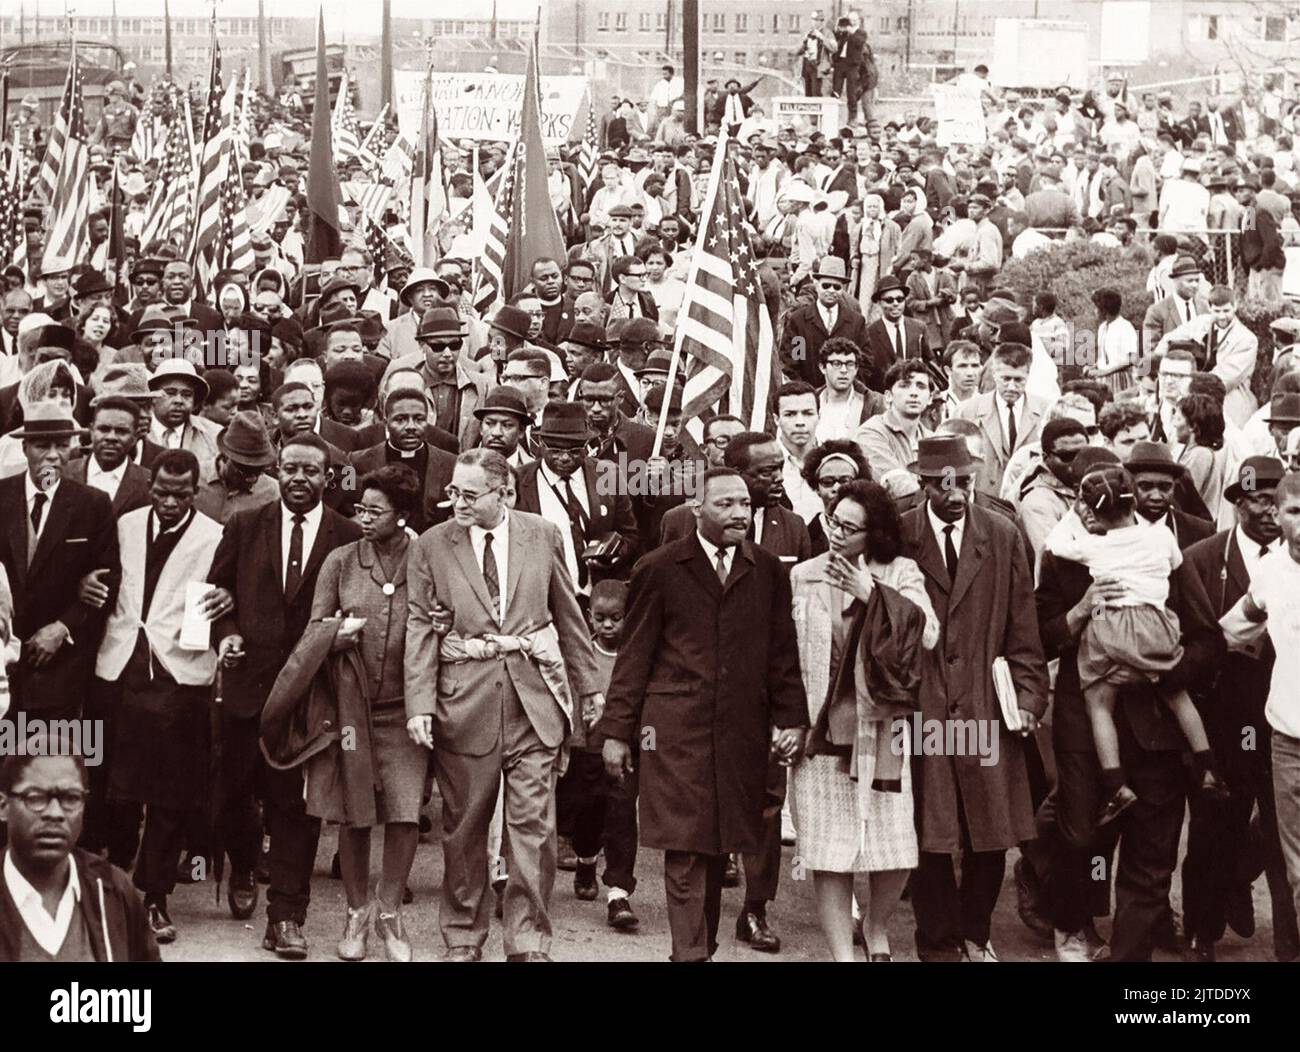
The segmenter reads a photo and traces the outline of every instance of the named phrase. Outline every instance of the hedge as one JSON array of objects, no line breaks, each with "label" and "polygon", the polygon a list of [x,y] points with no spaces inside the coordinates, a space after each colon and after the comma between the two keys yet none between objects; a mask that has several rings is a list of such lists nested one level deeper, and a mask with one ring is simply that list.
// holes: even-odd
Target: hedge
[{"label": "hedge", "polygon": [[1046,291],[1056,295],[1059,316],[1081,328],[1096,327],[1096,313],[1091,296],[1098,288],[1111,287],[1120,293],[1123,303],[1122,314],[1140,333],[1145,312],[1151,301],[1145,286],[1151,264],[1142,249],[1119,249],[1083,241],[1075,241],[1035,251],[1023,259],[1009,261],[1002,269],[996,284],[1014,290],[1018,303],[1031,309],[1035,293]]}]

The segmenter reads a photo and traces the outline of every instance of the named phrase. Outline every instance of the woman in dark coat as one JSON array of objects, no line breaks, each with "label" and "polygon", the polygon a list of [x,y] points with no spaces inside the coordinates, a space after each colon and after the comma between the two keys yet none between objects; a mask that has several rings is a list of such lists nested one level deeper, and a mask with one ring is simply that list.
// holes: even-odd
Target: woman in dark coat
[{"label": "woman in dark coat", "polygon": [[332,551],[321,565],[311,615],[313,620],[338,616],[366,619],[356,630],[341,627],[334,647],[356,646],[366,673],[372,779],[375,789],[375,817],[385,830],[383,866],[374,901],[369,898],[370,827],[348,813],[346,784],[339,777],[342,742],[314,756],[307,765],[307,812],[315,817],[340,823],[339,859],[348,905],[345,928],[337,953],[344,960],[364,960],[372,917],[390,960],[411,961],[412,952],[400,915],[400,904],[418,842],[418,822],[428,754],[408,736],[405,727],[403,664],[407,611],[406,563],[410,539],[405,527],[420,507],[419,479],[404,465],[386,465],[361,479],[355,516],[363,532],[362,539]]}]

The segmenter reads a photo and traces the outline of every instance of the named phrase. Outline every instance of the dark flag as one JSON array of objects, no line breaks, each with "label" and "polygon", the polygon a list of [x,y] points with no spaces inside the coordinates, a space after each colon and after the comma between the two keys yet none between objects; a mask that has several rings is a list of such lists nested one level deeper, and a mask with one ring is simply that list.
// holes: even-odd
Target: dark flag
[{"label": "dark flag", "polygon": [[319,263],[326,259],[337,258],[341,253],[342,242],[339,225],[340,194],[333,158],[331,116],[329,101],[329,82],[325,56],[323,10],[319,13],[318,28],[315,99],[313,111],[311,153],[307,187],[308,221],[305,255],[305,263]]}]

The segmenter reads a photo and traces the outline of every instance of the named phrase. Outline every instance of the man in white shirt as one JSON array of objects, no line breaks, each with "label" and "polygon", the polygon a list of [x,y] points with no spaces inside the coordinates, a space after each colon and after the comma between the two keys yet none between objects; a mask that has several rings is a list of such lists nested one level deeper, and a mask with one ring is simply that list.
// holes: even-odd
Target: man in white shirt
[{"label": "man in white shirt", "polygon": [[650,102],[653,106],[646,132],[653,137],[660,123],[670,110],[673,102],[684,95],[684,79],[675,75],[675,67],[665,64],[662,68],[663,76],[650,90]]},{"label": "man in white shirt", "polygon": [[148,385],[155,395],[149,438],[162,448],[183,448],[194,452],[200,463],[202,477],[209,477],[213,470],[218,451],[215,440],[221,426],[197,412],[208,393],[208,385],[197,372],[193,363],[183,359],[172,358],[162,362],[148,380]]},{"label": "man in white shirt", "polygon": [[106,395],[94,399],[91,426],[91,449],[88,455],[69,464],[68,476],[106,494],[112,502],[115,517],[149,504],[150,473],[132,460],[131,455],[136,446],[141,408],[135,403],[122,395]]},{"label": "man in white shirt", "polygon": [[818,393],[818,419],[815,437],[818,444],[837,438],[852,438],[861,422],[866,418],[866,391],[856,384],[859,367],[858,351],[852,341],[834,337],[824,343],[819,351],[820,367],[825,383]]},{"label": "man in white shirt", "polygon": [[1159,229],[1169,233],[1205,231],[1210,200],[1209,190],[1200,183],[1201,162],[1195,158],[1187,158],[1182,162],[1180,178],[1167,180],[1162,188],[1159,201]]},{"label": "man in white shirt", "polygon": [[775,396],[778,436],[784,458],[783,469],[783,484],[794,510],[806,523],[812,521],[823,509],[822,503],[814,488],[803,478],[804,456],[815,445],[818,422],[818,404],[815,389],[804,381],[792,381],[781,386]]}]

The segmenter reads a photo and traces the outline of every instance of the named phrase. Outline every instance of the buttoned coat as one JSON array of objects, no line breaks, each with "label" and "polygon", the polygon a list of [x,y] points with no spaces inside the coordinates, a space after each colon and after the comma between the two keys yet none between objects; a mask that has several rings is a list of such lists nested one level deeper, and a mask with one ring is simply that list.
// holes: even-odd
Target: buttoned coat
[{"label": "buttoned coat", "polygon": [[846,297],[841,299],[833,331],[827,331],[816,303],[811,302],[792,308],[785,317],[780,348],[782,367],[789,376],[806,381],[816,387],[825,382],[820,370],[819,355],[821,346],[831,337],[842,337],[850,340],[863,352],[867,343],[865,319],[861,313]]},{"label": "buttoned coat", "polygon": [[1014,449],[1007,450],[1004,432],[1005,414],[999,412],[996,391],[991,391],[973,396],[959,406],[955,415],[959,418],[975,422],[980,428],[984,446],[984,460],[977,475],[977,488],[993,495],[1000,495],[1002,479],[1011,455],[1028,444],[1038,443],[1048,407],[1047,402],[1040,397],[1026,393],[1023,397],[1025,401],[1017,426],[1017,440]]}]

